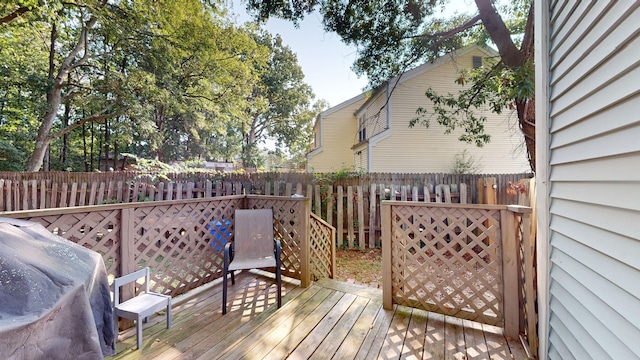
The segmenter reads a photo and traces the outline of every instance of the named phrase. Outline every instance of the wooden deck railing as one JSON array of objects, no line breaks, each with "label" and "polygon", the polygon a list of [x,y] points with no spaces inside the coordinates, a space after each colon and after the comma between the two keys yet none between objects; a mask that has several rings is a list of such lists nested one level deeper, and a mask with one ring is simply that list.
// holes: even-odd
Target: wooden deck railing
[{"label": "wooden deck railing", "polygon": [[383,267],[383,300],[385,308],[391,308],[393,303],[406,305],[461,318],[504,327],[506,335],[516,338],[522,333],[535,338],[535,310],[534,269],[531,238],[524,229],[530,229],[530,208],[521,206],[491,205],[435,204],[388,201],[383,201],[382,206]]},{"label": "wooden deck railing", "polygon": [[249,194],[279,196],[303,195],[310,199],[312,212],[335,228],[339,246],[345,245],[351,248],[374,248],[381,245],[380,204],[382,200],[416,201],[421,202],[506,204],[516,202],[517,198],[507,193],[509,182],[519,182],[527,174],[507,174],[488,178],[479,175],[414,174],[364,174],[355,178],[331,181],[324,179],[322,174],[316,174],[317,178],[309,174],[266,173],[240,176],[215,174],[174,174],[162,181],[130,172],[86,173],[41,172],[33,173],[0,172],[0,211],[11,211],[126,203],[190,199]]},{"label": "wooden deck railing", "polygon": [[309,236],[310,269],[309,273],[313,281],[323,278],[335,278],[335,247],[328,243],[326,239],[336,239],[336,229],[316,215],[312,213],[310,220],[310,238]]},{"label": "wooden deck railing", "polygon": [[324,276],[331,277],[335,274],[333,257],[335,238],[331,228],[312,219],[309,200],[286,197],[238,195],[212,198],[102,205],[80,207],[4,212],[0,216],[24,219],[39,223],[52,232],[100,253],[103,257],[108,273],[116,277],[139,269],[145,266],[151,267],[153,280],[151,290],[173,296],[180,295],[221,277],[224,244],[232,239],[234,220],[234,209],[239,208],[274,208],[274,236],[282,241],[282,275],[300,279],[303,286],[308,286],[311,279]]}]

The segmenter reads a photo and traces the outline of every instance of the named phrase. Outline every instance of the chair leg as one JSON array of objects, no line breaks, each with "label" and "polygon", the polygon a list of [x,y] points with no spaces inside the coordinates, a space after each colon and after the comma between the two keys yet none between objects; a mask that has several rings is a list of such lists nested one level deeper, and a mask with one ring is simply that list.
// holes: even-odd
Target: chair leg
[{"label": "chair leg", "polygon": [[281,306],[282,301],[281,290],[282,286],[281,275],[281,270],[279,265],[276,270],[277,293],[277,304],[279,309]]},{"label": "chair leg", "polygon": [[223,267],[223,287],[222,306],[222,315],[226,314],[227,308],[226,310],[227,304],[227,271],[228,271],[226,267]]},{"label": "chair leg", "polygon": [[277,296],[278,308],[280,308],[282,303],[281,296],[282,281],[281,280],[281,242],[278,240],[276,240],[275,245],[276,272],[277,290]]},{"label": "chair leg", "polygon": [[172,317],[171,312],[172,308],[171,304],[171,300],[169,298],[167,306],[167,328],[168,330],[171,326],[171,321]]},{"label": "chair leg", "polygon": [[140,349],[142,348],[142,317],[138,315],[138,319],[136,321],[137,344],[137,348]]}]

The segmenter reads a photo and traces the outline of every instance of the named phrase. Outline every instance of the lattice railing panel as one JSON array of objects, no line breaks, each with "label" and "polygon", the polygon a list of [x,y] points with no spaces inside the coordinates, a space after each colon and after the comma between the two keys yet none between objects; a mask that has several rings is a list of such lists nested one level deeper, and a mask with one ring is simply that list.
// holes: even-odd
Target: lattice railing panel
[{"label": "lattice railing panel", "polygon": [[522,285],[525,283],[526,275],[526,265],[525,252],[524,245],[521,238],[522,236],[523,225],[522,222],[522,217],[516,217],[516,233],[518,248],[518,258],[519,264],[518,266],[519,274],[518,274],[520,286],[519,287],[519,303],[522,310],[522,317],[521,332],[522,330],[526,331],[528,321],[527,318],[526,304],[527,294],[526,287]]},{"label": "lattice railing panel", "polygon": [[[282,243],[283,275],[301,279],[301,247],[306,240],[309,217],[308,201],[274,197],[248,196],[230,196],[213,198],[129,204],[103,205],[96,207],[35,210],[24,213],[3,213],[6,216],[34,221],[43,224],[48,230],[102,254],[108,273],[115,277],[148,265],[152,270],[152,290],[174,296],[179,295],[221,276],[224,245],[232,240],[235,208],[274,208],[274,234]],[[326,229],[315,228],[309,256],[309,267],[316,277],[333,275],[333,269],[328,268],[329,243],[334,241],[321,238],[327,235]]]},{"label": "lattice railing panel", "polygon": [[531,238],[531,223],[524,220],[526,215],[515,216],[516,226],[516,240],[518,256],[518,273],[520,321],[520,332],[525,335],[531,349],[537,352],[538,342],[538,336],[537,332],[538,322],[538,316],[536,307],[537,301],[537,297],[535,267],[536,262],[535,249],[535,238]]},{"label": "lattice railing panel", "polygon": [[392,296],[395,303],[417,307],[444,314],[494,325],[503,325],[502,304],[502,284],[500,210],[463,208],[392,206],[391,225]]},{"label": "lattice railing panel", "polygon": [[281,258],[282,270],[282,275],[298,279],[301,279],[301,258],[300,245],[302,242],[302,238],[301,226],[304,222],[302,217],[306,214],[304,207],[304,203],[300,201],[291,201],[275,198],[277,197],[249,197],[248,208],[255,209],[272,208],[274,215],[274,238],[281,240],[282,252]]},{"label": "lattice railing panel", "polygon": [[323,278],[334,278],[335,272],[334,266],[335,260],[335,228],[312,214],[310,221],[310,266],[311,276],[313,281]]},{"label": "lattice railing panel", "polygon": [[231,226],[223,231],[221,227],[214,226],[221,221],[226,224],[227,219],[233,219],[233,213],[238,206],[238,201],[210,201],[208,202],[192,202],[160,206],[142,207],[136,209],[134,231],[136,235],[135,248],[135,262],[141,267],[148,266],[154,269],[155,282],[152,286],[153,291],[175,296],[186,292],[221,276],[223,260],[223,252],[211,247],[210,243],[215,240],[219,245],[230,241],[229,236],[232,232]]},{"label": "lattice railing panel", "polygon": [[120,255],[119,251],[120,243],[120,210],[106,210],[108,211],[80,212],[68,214],[49,215],[24,217],[23,219],[39,223],[53,233],[99,253],[102,255],[108,273],[114,273],[120,266]]}]

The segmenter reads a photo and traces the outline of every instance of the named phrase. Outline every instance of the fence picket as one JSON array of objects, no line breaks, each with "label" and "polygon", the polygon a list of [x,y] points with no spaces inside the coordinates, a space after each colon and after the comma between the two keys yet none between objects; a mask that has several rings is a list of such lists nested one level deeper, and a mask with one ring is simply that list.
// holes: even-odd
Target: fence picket
[{"label": "fence picket", "polygon": [[95,182],[94,181],[91,185],[91,191],[89,197],[89,203],[86,205],[95,205],[97,183]]},{"label": "fence picket", "polygon": [[336,229],[337,233],[338,245],[341,246],[344,244],[344,227],[343,204],[343,186],[339,184],[337,191],[336,203],[337,207],[337,225]]},{"label": "fence picket", "polygon": [[28,193],[29,183],[27,180],[23,180],[22,197],[22,210],[27,210],[29,209],[28,202],[29,196],[28,198],[29,191]]},{"label": "fence picket", "polygon": [[38,184],[37,180],[32,180],[30,181],[31,185],[31,207],[32,205],[31,209],[38,209]]},{"label": "fence picket", "polygon": [[377,205],[376,196],[376,187],[375,183],[370,185],[369,200],[369,239],[368,244],[369,248],[375,248],[376,230],[376,222],[375,224],[376,216],[376,209]]},{"label": "fence picket", "polygon": [[478,198],[483,202],[493,199],[499,204],[515,203],[518,199],[509,197],[503,185],[510,181],[517,182],[528,178],[523,174],[489,175],[493,180],[477,175],[438,174],[398,174],[384,173],[366,174],[360,177],[337,180],[333,183],[315,184],[316,177],[310,174],[273,174],[230,175],[214,179],[203,175],[197,178],[183,174],[172,174],[168,182],[144,183],[135,180],[136,173],[123,172],[98,174],[90,173],[0,173],[0,211],[7,211],[68,206],[98,205],[107,202],[128,202],[168,200],[259,193],[270,195],[284,194],[291,197],[295,185],[295,194],[305,195],[314,205],[314,213],[338,229],[338,244],[349,243],[353,246],[366,246],[371,247],[379,245],[380,229],[380,201],[385,199],[398,200],[408,200],[415,202],[477,203]]},{"label": "fence picket", "polygon": [[165,197],[165,200],[172,200],[173,198],[173,193],[174,187],[172,182],[168,182],[166,187],[167,187],[164,197]]},{"label": "fence picket", "polygon": [[347,233],[348,241],[348,246],[351,250],[354,246],[354,226],[353,219],[354,221],[353,192],[353,187],[348,185],[347,190],[347,227],[348,235]]},{"label": "fence picket", "polygon": [[69,202],[69,207],[74,207],[76,206],[77,192],[77,183],[75,182],[71,184],[71,188]]},{"label": "fence picket", "polygon": [[113,193],[114,191],[114,180],[113,182],[112,180],[108,182],[107,192],[107,196],[105,200],[109,201],[107,202],[112,202],[114,199]]},{"label": "fence picket", "polygon": [[67,207],[68,201],[67,203],[68,193],[67,195],[68,184],[65,182],[64,182],[61,187],[60,194],[60,206],[58,207]]},{"label": "fence picket", "polygon": [[321,187],[320,185],[316,185],[313,193],[314,195],[314,201],[315,205],[314,210],[314,214],[318,216],[321,216],[322,212],[321,191]]},{"label": "fence picket", "polygon": [[366,238],[364,224],[364,196],[362,186],[356,186],[356,198],[358,221],[358,233],[359,247],[361,250],[366,248]]},{"label": "fence picket", "polygon": [[327,202],[326,200],[327,205],[327,209],[326,212],[327,216],[326,218],[328,223],[333,226],[333,186],[329,184],[326,196]]},{"label": "fence picket", "polygon": [[0,211],[4,211],[5,209],[5,203],[4,186],[5,181],[4,179],[0,179]]},{"label": "fence picket", "polygon": [[58,187],[58,183],[56,182],[54,182],[52,186],[52,190],[51,191],[52,195],[51,198],[51,202],[50,207],[54,208],[58,207],[57,204]]},{"label": "fence picket", "polygon": [[207,180],[205,184],[206,189],[205,190],[205,197],[212,197],[212,189],[213,191],[212,182],[209,180]]},{"label": "fence picket", "polygon": [[446,203],[452,203],[451,194],[450,186],[445,184],[443,184],[442,187],[444,199],[445,204]]},{"label": "fence picket", "polygon": [[459,197],[461,205],[462,204],[466,204],[467,202],[467,185],[464,183],[460,183],[459,185],[460,189],[460,193]]}]

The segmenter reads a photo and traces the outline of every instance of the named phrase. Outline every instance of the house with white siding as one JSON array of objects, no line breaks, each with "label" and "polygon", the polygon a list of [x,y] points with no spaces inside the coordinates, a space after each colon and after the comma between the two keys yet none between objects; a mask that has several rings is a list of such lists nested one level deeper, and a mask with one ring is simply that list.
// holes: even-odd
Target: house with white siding
[{"label": "house with white siding", "polygon": [[640,359],[640,30],[640,1],[587,1],[558,0],[535,2],[536,20],[536,108],[538,249],[539,359]]},{"label": "house with white siding", "polygon": [[467,150],[479,166],[479,171],[485,173],[522,173],[530,170],[521,133],[517,125],[517,116],[514,112],[506,111],[501,114],[496,114],[487,109],[480,112],[488,119],[485,125],[486,132],[491,136],[491,141],[482,147],[460,141],[461,129],[445,134],[445,128],[432,119],[428,128],[421,125],[409,127],[410,121],[417,117],[416,110],[420,107],[428,108],[430,104],[424,92],[430,88],[443,95],[458,93],[463,87],[456,82],[463,70],[480,66],[490,57],[494,57],[498,54],[491,49],[473,45],[441,57],[433,62],[422,65],[406,72],[384,83],[374,91],[361,94],[319,114],[314,127],[314,142],[311,150],[307,155],[307,171],[312,172],[333,172],[348,168],[369,172],[423,173],[432,172],[451,172],[456,156]]}]

